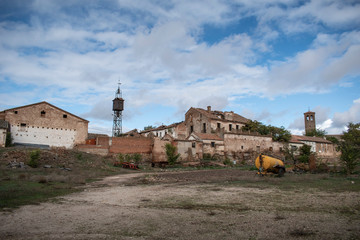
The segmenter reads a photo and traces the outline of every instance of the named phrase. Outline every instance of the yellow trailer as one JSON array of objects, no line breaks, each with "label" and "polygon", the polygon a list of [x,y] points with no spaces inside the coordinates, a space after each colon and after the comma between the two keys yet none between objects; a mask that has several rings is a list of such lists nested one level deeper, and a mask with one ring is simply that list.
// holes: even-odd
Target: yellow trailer
[{"label": "yellow trailer", "polygon": [[258,173],[262,175],[263,175],[270,172],[273,173],[278,174],[280,177],[284,175],[285,171],[285,166],[282,160],[272,157],[268,156],[264,154],[260,154],[256,159],[255,161],[255,165],[258,169],[259,171]]}]

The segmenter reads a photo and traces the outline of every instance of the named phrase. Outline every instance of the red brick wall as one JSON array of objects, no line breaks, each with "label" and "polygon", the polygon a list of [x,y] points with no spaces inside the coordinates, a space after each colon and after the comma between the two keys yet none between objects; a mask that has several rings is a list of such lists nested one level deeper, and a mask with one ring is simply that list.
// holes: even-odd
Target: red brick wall
[{"label": "red brick wall", "polygon": [[109,146],[109,137],[98,137],[97,140],[97,145],[105,146]]},{"label": "red brick wall", "polygon": [[112,140],[112,146],[110,146],[109,152],[112,153],[121,153],[125,154],[136,153],[150,153],[152,152],[152,148],[153,142],[151,139],[147,138],[137,138],[139,137],[134,138],[126,137],[127,138],[117,137],[113,137]]}]

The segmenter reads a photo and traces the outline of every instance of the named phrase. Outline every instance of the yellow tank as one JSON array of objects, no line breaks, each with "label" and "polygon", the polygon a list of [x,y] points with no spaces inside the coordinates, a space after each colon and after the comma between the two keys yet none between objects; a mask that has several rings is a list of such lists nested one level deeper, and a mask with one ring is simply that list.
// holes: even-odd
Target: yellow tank
[{"label": "yellow tank", "polygon": [[255,162],[255,166],[259,169],[259,173],[261,174],[265,174],[268,172],[270,172],[278,174],[279,176],[283,176],[285,171],[285,166],[283,162],[284,161],[279,160],[279,159],[262,154],[261,154],[256,158]]}]

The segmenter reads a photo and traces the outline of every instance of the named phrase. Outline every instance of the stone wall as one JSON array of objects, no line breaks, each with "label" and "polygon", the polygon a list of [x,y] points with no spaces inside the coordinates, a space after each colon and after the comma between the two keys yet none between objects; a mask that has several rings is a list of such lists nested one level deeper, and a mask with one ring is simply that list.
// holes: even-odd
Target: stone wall
[{"label": "stone wall", "polygon": [[5,129],[0,128],[0,147],[5,147],[6,140],[7,130]]}]

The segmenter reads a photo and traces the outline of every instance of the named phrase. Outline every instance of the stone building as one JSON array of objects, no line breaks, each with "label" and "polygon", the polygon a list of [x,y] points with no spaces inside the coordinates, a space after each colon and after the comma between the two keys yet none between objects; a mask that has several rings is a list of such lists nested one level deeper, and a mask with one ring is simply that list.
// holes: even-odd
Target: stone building
[{"label": "stone building", "polygon": [[209,105],[206,110],[199,108],[191,108],[186,112],[185,117],[185,122],[187,134],[188,137],[192,132],[199,133],[209,133],[213,134],[222,135],[225,133],[233,133],[240,132],[242,127],[246,124],[249,120],[231,111],[231,112],[212,111]]},{"label": "stone building", "polygon": [[0,113],[0,119],[5,120],[9,123],[9,126],[14,145],[15,144],[34,145],[56,147],[60,147],[71,148],[78,144],[84,144],[87,138],[88,132],[88,121],[46,102],[40,102],[28,105],[5,110]]}]

